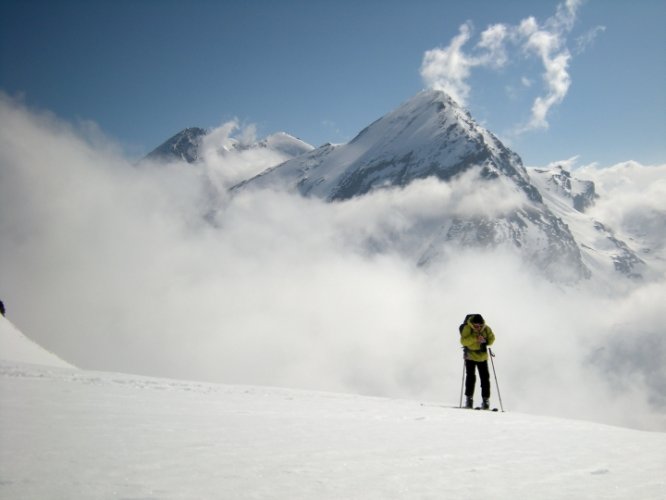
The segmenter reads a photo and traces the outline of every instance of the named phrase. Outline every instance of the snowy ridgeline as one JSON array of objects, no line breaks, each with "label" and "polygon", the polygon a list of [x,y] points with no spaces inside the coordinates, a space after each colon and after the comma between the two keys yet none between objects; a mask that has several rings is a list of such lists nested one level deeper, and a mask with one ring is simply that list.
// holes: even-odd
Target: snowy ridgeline
[{"label": "snowy ridgeline", "polygon": [[481,412],[445,407],[434,403],[268,388],[216,385],[5,362],[0,363],[0,499],[243,499],[247,498],[296,499],[443,499],[497,499],[666,498],[666,435],[576,421],[508,413]]},{"label": "snowy ridgeline", "polygon": [[17,362],[66,368],[74,368],[73,366],[59,358],[59,357],[43,348],[28,338],[20,331],[8,320],[4,317],[0,315],[0,359],[11,360]]}]

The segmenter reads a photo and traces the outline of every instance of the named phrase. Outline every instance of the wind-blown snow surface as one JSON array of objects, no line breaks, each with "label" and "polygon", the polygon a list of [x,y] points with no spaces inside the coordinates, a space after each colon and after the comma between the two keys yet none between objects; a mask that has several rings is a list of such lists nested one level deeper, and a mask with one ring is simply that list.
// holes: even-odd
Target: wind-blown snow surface
[{"label": "wind-blown snow surface", "polygon": [[10,499],[199,499],[222,498],[245,499],[440,499],[444,498],[541,499],[663,499],[666,495],[666,435],[582,422],[509,413],[478,412],[444,407],[433,403],[259,387],[218,385],[106,373],[60,369],[0,362],[0,497]]}]

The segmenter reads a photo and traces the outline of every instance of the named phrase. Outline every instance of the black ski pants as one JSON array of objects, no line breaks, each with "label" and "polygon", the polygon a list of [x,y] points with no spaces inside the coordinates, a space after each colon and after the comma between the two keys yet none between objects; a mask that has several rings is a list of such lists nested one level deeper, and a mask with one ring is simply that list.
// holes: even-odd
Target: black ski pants
[{"label": "black ski pants", "polygon": [[466,359],[465,362],[466,375],[465,388],[465,396],[469,398],[473,398],[476,381],[476,370],[478,369],[481,386],[482,396],[483,399],[490,399],[490,380],[488,366],[488,361],[483,361],[479,362]]}]

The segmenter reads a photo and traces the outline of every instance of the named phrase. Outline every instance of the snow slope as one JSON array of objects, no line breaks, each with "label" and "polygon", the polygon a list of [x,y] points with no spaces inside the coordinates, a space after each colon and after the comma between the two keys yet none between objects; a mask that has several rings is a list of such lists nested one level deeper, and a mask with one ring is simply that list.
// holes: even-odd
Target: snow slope
[{"label": "snow slope", "polygon": [[43,348],[28,338],[21,332],[8,320],[4,317],[0,315],[0,359],[33,364],[50,366],[68,368],[75,368],[73,366],[59,358],[59,357]]},{"label": "snow slope", "polygon": [[598,197],[594,191],[594,183],[578,179],[559,166],[546,169],[529,169],[530,177],[539,190],[550,210],[564,221],[580,246],[585,265],[593,271],[593,275],[597,280],[605,282],[606,287],[621,286],[625,283],[618,279],[618,274],[631,279],[642,278],[648,270],[645,263],[627,243],[616,237],[607,226],[591,217],[586,211]]},{"label": "snow slope", "polygon": [[106,373],[76,371],[0,362],[0,498],[7,499],[291,499],[491,499],[627,499],[662,499],[666,497],[666,435],[582,422],[509,413],[478,412],[451,408],[432,403],[269,388],[216,385]]}]

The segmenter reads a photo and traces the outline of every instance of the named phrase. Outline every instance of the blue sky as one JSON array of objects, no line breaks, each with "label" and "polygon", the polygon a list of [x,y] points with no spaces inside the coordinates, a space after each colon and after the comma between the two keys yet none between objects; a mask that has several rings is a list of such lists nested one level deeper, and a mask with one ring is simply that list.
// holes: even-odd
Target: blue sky
[{"label": "blue sky", "polygon": [[605,166],[631,159],[648,165],[666,161],[666,29],[666,2],[659,0],[520,1],[348,0],[326,1],[308,0],[182,1],[164,0],[70,1],[0,0],[0,90],[72,123],[94,122],[131,157],[140,157],[178,131],[189,126],[214,127],[233,119],[256,126],[259,137],[282,130],[313,144],[349,141],[364,127],[430,85],[455,93],[477,120],[502,139],[531,166],[578,156],[578,164],[597,162]]}]

